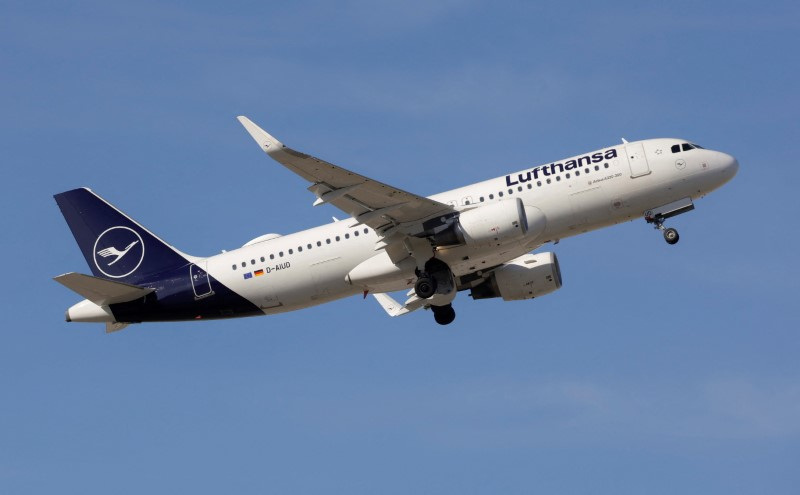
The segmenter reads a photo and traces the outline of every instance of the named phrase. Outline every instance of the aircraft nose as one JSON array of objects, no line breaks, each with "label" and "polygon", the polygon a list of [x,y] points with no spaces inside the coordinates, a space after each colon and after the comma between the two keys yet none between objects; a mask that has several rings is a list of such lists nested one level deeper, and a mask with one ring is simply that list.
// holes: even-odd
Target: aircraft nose
[{"label": "aircraft nose", "polygon": [[737,173],[739,169],[739,164],[738,160],[734,157],[725,153],[721,153],[721,169],[724,174],[728,180],[732,179]]}]

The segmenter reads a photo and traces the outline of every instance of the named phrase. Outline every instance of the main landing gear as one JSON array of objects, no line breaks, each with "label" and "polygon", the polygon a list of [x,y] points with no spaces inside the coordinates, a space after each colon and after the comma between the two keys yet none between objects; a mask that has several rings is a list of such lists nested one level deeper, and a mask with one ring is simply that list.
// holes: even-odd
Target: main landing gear
[{"label": "main landing gear", "polygon": [[456,315],[451,303],[455,296],[457,291],[453,274],[448,265],[439,259],[431,258],[425,263],[424,270],[418,270],[414,290],[417,297],[426,301],[425,305],[433,311],[435,321],[441,325],[446,325],[453,322]]},{"label": "main landing gear", "polygon": [[456,314],[451,304],[448,304],[444,306],[431,306],[431,310],[433,311],[435,320],[438,324],[443,325],[447,325],[453,322],[456,316]]},{"label": "main landing gear", "polygon": [[436,279],[426,272],[424,272],[419,275],[415,285],[415,294],[422,299],[427,299],[431,297],[436,293],[437,285]]}]

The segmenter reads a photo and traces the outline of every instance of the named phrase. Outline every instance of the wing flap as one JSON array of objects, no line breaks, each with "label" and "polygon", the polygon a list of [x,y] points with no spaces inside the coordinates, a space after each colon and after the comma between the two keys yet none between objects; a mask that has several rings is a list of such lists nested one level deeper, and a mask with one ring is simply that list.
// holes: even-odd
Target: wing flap
[{"label": "wing flap", "polygon": [[55,277],[53,279],[92,302],[100,306],[126,302],[141,298],[154,291],[155,289],[128,284],[105,279],[83,274],[72,272]]}]

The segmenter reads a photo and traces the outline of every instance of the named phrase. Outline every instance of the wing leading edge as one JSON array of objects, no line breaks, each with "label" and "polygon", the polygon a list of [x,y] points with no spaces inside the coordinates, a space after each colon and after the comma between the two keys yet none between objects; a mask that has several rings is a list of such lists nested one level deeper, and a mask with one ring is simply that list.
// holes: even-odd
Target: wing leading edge
[{"label": "wing leading edge", "polygon": [[422,232],[422,223],[427,219],[455,212],[454,208],[449,205],[432,200],[374,180],[288,147],[252,122],[246,116],[236,117],[264,152],[290,170],[312,183],[308,189],[317,196],[314,206],[329,203],[353,217],[355,221],[352,225],[364,224],[376,230],[379,234],[389,235],[399,231],[407,235],[413,235]]}]

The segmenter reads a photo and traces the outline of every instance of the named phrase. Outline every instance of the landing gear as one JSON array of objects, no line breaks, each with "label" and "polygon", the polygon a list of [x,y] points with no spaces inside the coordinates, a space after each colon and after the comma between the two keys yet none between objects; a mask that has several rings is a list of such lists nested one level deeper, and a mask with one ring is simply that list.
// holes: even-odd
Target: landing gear
[{"label": "landing gear", "polygon": [[431,297],[436,293],[437,285],[436,279],[432,277],[428,274],[423,272],[419,275],[415,285],[415,292],[418,297],[422,299],[427,299]]},{"label": "landing gear", "polygon": [[679,240],[679,235],[677,230],[673,228],[665,228],[663,222],[668,218],[693,210],[694,206],[691,198],[687,197],[662,206],[656,207],[645,212],[644,217],[647,223],[654,224],[655,228],[662,231],[665,241],[671,245],[676,244]]},{"label": "landing gear", "polygon": [[438,324],[443,325],[447,325],[453,322],[456,316],[456,314],[451,304],[448,304],[444,306],[431,306],[431,310],[433,311],[435,320]]},{"label": "landing gear", "polygon": [[663,234],[665,240],[668,244],[673,245],[677,243],[680,238],[678,232],[675,228],[665,228],[663,224],[665,217],[661,215],[656,215],[654,216],[645,216],[645,220],[649,223],[652,223],[657,230],[661,230]]},{"label": "landing gear", "polygon": [[666,242],[671,245],[676,244],[679,240],[679,235],[677,230],[673,228],[668,228],[664,230],[663,235]]}]

